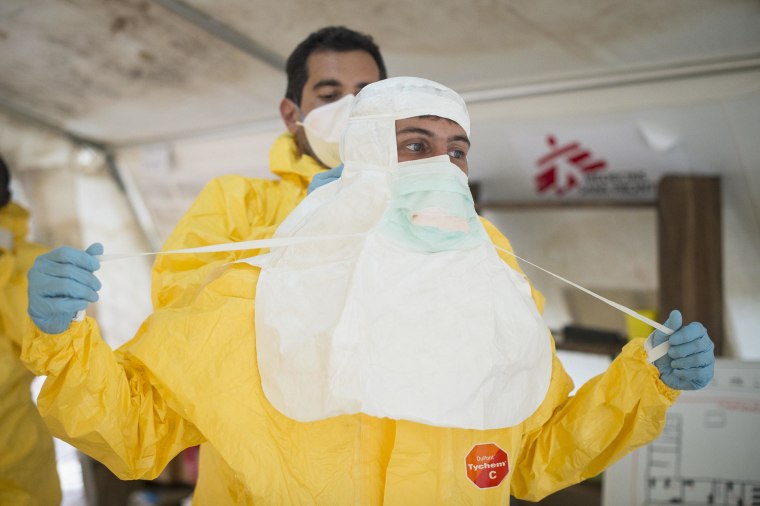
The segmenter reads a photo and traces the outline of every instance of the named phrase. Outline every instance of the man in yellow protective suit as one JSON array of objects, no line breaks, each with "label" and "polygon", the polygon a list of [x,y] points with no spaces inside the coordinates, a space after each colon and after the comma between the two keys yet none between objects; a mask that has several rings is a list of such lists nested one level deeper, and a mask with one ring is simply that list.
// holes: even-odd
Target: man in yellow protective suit
[{"label": "man in yellow protective suit", "polygon": [[38,255],[45,253],[47,249],[26,240],[29,213],[19,205],[11,202],[10,186],[10,171],[0,157],[0,505],[56,505],[61,502],[61,496],[52,437],[42,420],[31,398],[30,385],[33,377],[19,360],[23,325],[26,321],[27,291],[27,272]]},{"label": "man in yellow protective suit", "polygon": [[[253,179],[235,174],[214,179],[207,185],[178,224],[162,248],[168,250],[269,237],[280,223],[303,198],[313,177],[341,163],[325,144],[331,143],[334,151],[338,139],[308,138],[301,124],[313,114],[320,122],[317,134],[340,122],[340,118],[323,106],[334,103],[347,95],[358,93],[365,85],[386,77],[386,69],[379,50],[370,37],[342,27],[327,27],[313,33],[303,40],[289,56],[286,67],[288,83],[285,95],[280,105],[280,113],[288,131],[276,140],[269,153],[271,171],[280,178],[276,180]],[[196,256],[183,258],[159,257],[154,264],[152,274],[152,300],[155,308],[166,306],[193,287],[197,288],[216,265],[240,257],[241,252]],[[321,144],[312,146],[310,140]]]},{"label": "man in yellow protective suit", "polygon": [[[322,107],[336,102],[345,96],[358,93],[365,85],[386,77],[386,68],[379,49],[369,36],[341,27],[325,27],[311,34],[296,47],[289,57],[286,65],[287,89],[278,109],[288,131],[276,140],[269,152],[270,168],[279,178],[275,180],[256,179],[238,175],[222,176],[209,182],[177,225],[162,249],[167,250],[270,237],[278,225],[303,198],[313,177],[341,163],[319,146],[312,147],[301,124],[314,110],[314,117],[326,110]],[[180,258],[164,256],[157,259],[152,270],[152,299],[154,308],[166,307],[183,295],[192,294],[215,267],[240,257],[240,253],[221,253]],[[202,445],[200,453],[200,467],[205,469],[224,465],[209,445]],[[321,118],[329,127],[331,123],[340,123],[340,118],[326,113]]]},{"label": "man in yellow protective suit", "polygon": [[[29,328],[24,340],[22,360],[35,372],[49,375],[39,398],[40,409],[53,432],[102,462],[123,479],[152,478],[184,447],[205,443],[214,450],[215,467],[202,468],[194,499],[199,504],[508,504],[510,494],[533,501],[597,473],[629,451],[654,439],[664,426],[665,413],[681,389],[700,388],[710,380],[714,361],[711,341],[700,323],[683,326],[676,311],[666,323],[674,334],[654,333],[652,341],[669,341],[670,351],[650,365],[643,338],[629,343],[605,373],[591,380],[571,398],[572,382],[554,353],[552,338],[540,326],[541,296],[528,285],[513,256],[494,252],[493,244],[510,251],[510,244],[494,227],[466,210],[474,206],[463,181],[469,144],[469,118],[460,96],[440,85],[425,80],[395,78],[366,86],[355,101],[344,139],[345,171],[339,182],[315,190],[277,230],[284,239],[321,228],[347,235],[321,249],[315,243],[274,249],[269,263],[235,263],[208,279],[198,293],[181,297],[150,315],[131,341],[114,353],[103,341],[93,318],[71,323],[72,315],[97,299],[100,244],[81,251],[63,247],[39,258],[29,274]],[[384,367],[397,367],[380,342],[377,349],[359,349],[348,362],[339,360],[345,351],[364,344],[351,341],[355,329],[377,344],[375,330],[408,315],[410,325],[392,326],[378,337],[399,348],[394,358],[413,365],[400,373],[383,377]],[[392,333],[413,331],[426,343],[437,343],[426,330],[429,316],[448,318],[466,331],[486,323],[481,336],[466,333],[453,343],[444,327],[439,345],[419,350],[413,337],[400,344]],[[500,409],[502,394],[520,407],[520,415],[479,404],[485,418],[469,418],[447,402],[448,398],[474,399],[485,391]],[[390,288],[371,276],[389,273],[376,249],[391,253],[393,268],[404,269],[403,257],[422,266]],[[492,272],[505,286],[482,282],[455,298],[440,292]],[[513,299],[519,312],[493,301],[471,305],[470,298],[496,290]],[[472,364],[487,364],[495,356],[508,362],[518,374],[475,370]],[[358,289],[345,298],[344,308],[336,308],[332,299],[348,293],[333,289],[346,281]],[[350,368],[361,388],[334,380]],[[354,302],[371,300],[388,313],[376,318],[370,306]],[[279,301],[275,309],[260,305],[264,292]],[[294,345],[287,333],[305,331],[308,339]],[[314,286],[312,280],[327,273],[335,283]],[[464,265],[464,275],[452,278],[447,268]],[[298,389],[311,389],[326,402],[316,402]],[[342,253],[355,251],[358,245],[364,263]],[[347,314],[361,324],[346,335],[352,322],[341,319]],[[300,290],[313,295],[310,303],[300,303]],[[528,334],[511,332],[510,321],[520,325]],[[393,295],[410,304],[393,309]],[[512,387],[524,377],[527,394]],[[349,212],[335,213],[331,206],[345,204]],[[435,376],[436,359],[448,374]],[[388,217],[387,209],[401,210],[420,208]],[[277,395],[294,384],[293,397]],[[451,380],[459,360],[462,372]],[[351,206],[358,196],[365,206]]]}]

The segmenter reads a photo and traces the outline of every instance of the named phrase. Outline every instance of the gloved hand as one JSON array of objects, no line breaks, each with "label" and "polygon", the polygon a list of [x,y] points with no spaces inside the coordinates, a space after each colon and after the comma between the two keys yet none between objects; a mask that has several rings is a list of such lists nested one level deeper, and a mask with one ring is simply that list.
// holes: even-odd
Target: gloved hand
[{"label": "gloved hand", "polygon": [[703,388],[712,380],[714,373],[714,345],[702,323],[694,322],[682,327],[682,316],[679,310],[673,310],[664,325],[675,331],[670,337],[658,330],[653,333],[652,344],[656,346],[666,341],[670,341],[670,347],[667,354],[654,362],[660,373],[660,378],[665,384],[674,389],[685,390],[695,390]]},{"label": "gloved hand", "polygon": [[39,256],[28,273],[28,313],[38,328],[47,334],[58,334],[67,330],[76,312],[85,309],[90,303],[98,300],[97,292],[102,285],[92,272],[100,268],[100,263],[93,255],[103,254],[103,245],[95,243],[83,251],[68,247],[61,247]]},{"label": "gloved hand", "polygon": [[340,178],[342,174],[343,168],[343,164],[327,171],[316,174],[313,178],[307,189],[307,194],[322,186],[326,184],[334,181]]}]

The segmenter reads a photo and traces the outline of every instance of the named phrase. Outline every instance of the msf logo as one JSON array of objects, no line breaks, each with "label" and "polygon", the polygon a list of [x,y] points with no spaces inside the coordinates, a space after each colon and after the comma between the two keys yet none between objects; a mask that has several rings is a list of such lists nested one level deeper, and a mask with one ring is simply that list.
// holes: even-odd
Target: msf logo
[{"label": "msf logo", "polygon": [[536,164],[539,171],[535,179],[538,193],[548,193],[553,192],[557,195],[562,196],[577,186],[584,175],[600,171],[607,167],[607,161],[594,157],[590,150],[583,148],[579,142],[571,142],[560,145],[554,135],[549,134],[546,139],[549,152],[537,160]]}]

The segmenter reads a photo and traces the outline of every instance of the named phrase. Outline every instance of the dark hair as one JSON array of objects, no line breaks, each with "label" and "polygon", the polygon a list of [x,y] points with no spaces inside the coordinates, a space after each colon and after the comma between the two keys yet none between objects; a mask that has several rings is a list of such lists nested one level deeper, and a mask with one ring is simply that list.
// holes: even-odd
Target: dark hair
[{"label": "dark hair", "polygon": [[10,183],[10,172],[2,157],[0,155],[0,207],[4,207],[10,200],[11,196],[9,187]]},{"label": "dark hair", "polygon": [[291,100],[300,106],[303,90],[308,78],[307,60],[310,55],[317,52],[328,51],[344,52],[357,50],[369,53],[373,58],[379,69],[380,79],[385,79],[387,75],[385,66],[379,49],[371,37],[341,26],[332,26],[323,28],[311,34],[298,45],[288,58],[286,68],[288,82],[285,97]]}]

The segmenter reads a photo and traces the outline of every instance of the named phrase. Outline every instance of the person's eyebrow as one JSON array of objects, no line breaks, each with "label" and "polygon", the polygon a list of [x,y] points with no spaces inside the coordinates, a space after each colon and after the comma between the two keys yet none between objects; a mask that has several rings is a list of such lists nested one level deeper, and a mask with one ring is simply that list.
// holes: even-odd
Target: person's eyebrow
[{"label": "person's eyebrow", "polygon": [[340,87],[341,85],[340,81],[339,81],[335,79],[323,79],[314,84],[313,89],[316,90],[326,87]]},{"label": "person's eyebrow", "polygon": [[469,146],[471,146],[471,143],[468,137],[464,135],[455,135],[448,138],[448,142],[460,141],[465,143]]},{"label": "person's eyebrow", "polygon": [[434,137],[434,133],[429,130],[418,127],[410,126],[402,129],[396,132],[397,135],[407,133],[415,133],[423,135],[430,137]]}]

